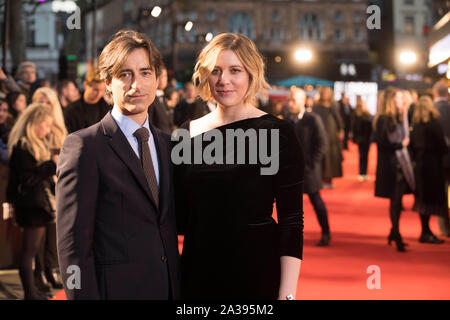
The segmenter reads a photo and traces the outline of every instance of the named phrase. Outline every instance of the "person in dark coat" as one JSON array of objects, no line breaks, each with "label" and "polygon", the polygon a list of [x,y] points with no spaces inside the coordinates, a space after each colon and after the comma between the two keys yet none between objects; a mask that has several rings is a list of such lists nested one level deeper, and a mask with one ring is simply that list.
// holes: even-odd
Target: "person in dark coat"
[{"label": "person in dark coat", "polygon": [[163,66],[161,70],[161,74],[159,78],[158,89],[157,87],[156,96],[153,102],[148,111],[149,115],[149,121],[157,128],[168,134],[171,134],[174,128],[174,109],[168,106],[164,95],[164,91],[167,87],[168,82],[167,69]]},{"label": "person in dark coat", "polygon": [[[448,86],[445,81],[440,81],[435,84],[433,88],[434,104],[440,114],[439,120],[442,126],[447,144],[450,148],[450,104],[449,99]],[[446,215],[438,216],[437,218],[440,229],[440,235],[450,237],[450,231],[449,214],[447,213]],[[450,153],[444,156],[443,164],[446,183],[447,198],[449,198],[448,191],[450,187]]]},{"label": "person in dark coat", "polygon": [[342,164],[343,158],[342,153],[341,142],[344,137],[344,133],[342,123],[336,106],[333,101],[333,92],[331,88],[327,87],[322,87],[320,90],[320,97],[318,103],[313,108],[313,112],[319,115],[323,123],[327,133],[328,143],[328,147],[323,160],[323,169],[322,177],[324,181],[324,188],[333,188],[332,179],[338,177],[342,177]]},{"label": "person in dark coat", "polygon": [[258,104],[258,108],[269,114],[273,114],[274,112],[274,107],[275,107],[271,99],[270,98],[268,90],[265,88],[259,92]]},{"label": "person in dark coat", "polygon": [[415,210],[419,212],[422,226],[422,234],[420,235],[419,242],[442,244],[444,241],[437,238],[432,232],[429,226],[430,215],[444,216],[448,214],[445,184],[445,178],[442,173],[443,171],[443,157],[448,151],[448,149],[442,127],[438,120],[440,114],[433,105],[431,98],[427,96],[422,96],[415,108],[413,116],[413,129],[411,133],[411,145],[415,162],[415,177],[416,181],[415,206]]},{"label": "person in dark coat", "polygon": [[174,119],[175,125],[179,126],[187,121],[195,120],[209,113],[209,109],[206,103],[202,100],[197,98],[196,90],[194,85],[192,82],[188,82],[184,85],[184,89],[185,97],[178,104],[175,109]]},{"label": "person in dark coat", "polygon": [[174,190],[170,157],[170,136],[149,123],[148,109],[154,99],[162,60],[161,54],[145,34],[123,29],[115,34],[112,41],[106,45],[99,57],[101,75],[108,87],[107,95],[112,95],[115,107],[97,124],[69,135],[63,144],[57,171],[56,197],[57,219],[58,254],[65,292],[68,299],[148,299],[159,300],[178,299],[180,292],[179,257],[175,218]]},{"label": "person in dark coat", "polygon": [[72,133],[78,130],[86,128],[98,122],[111,110],[111,106],[104,100],[103,96],[105,92],[105,83],[101,80],[98,68],[92,68],[87,72],[84,83],[85,90],[80,99],[67,105],[67,107],[63,109],[64,119],[68,133]]},{"label": "person in dark coat", "polygon": [[346,150],[348,149],[348,141],[350,137],[351,129],[351,122],[353,115],[353,110],[350,104],[348,97],[345,96],[345,92],[342,92],[341,96],[341,100],[338,101],[339,114],[341,118],[344,132],[343,145],[343,149]]},{"label": "person in dark coat", "polygon": [[411,160],[407,148],[410,142],[409,133],[409,127],[407,119],[407,111],[404,104],[403,91],[393,88],[387,88],[380,112],[375,118],[374,122],[375,126],[375,138],[378,150],[377,155],[377,165],[375,187],[375,197],[390,198],[390,216],[392,227],[388,239],[389,245],[393,240],[396,244],[397,250],[403,252],[405,251],[405,244],[402,240],[399,230],[399,223],[402,206],[402,198],[404,194],[409,193],[415,189],[414,175]]},{"label": "person in dark coat", "polygon": [[322,186],[321,175],[321,168],[322,160],[328,146],[327,138],[324,126],[319,116],[305,109],[305,102],[306,96],[304,90],[292,86],[289,101],[289,107],[291,115],[290,119],[294,125],[295,131],[304,152],[305,169],[304,174],[304,193],[307,193],[312,204],[322,231],[322,236],[320,240],[317,244],[319,246],[327,246],[331,238],[327,210],[325,204],[320,194],[320,190]]},{"label": "person in dark coat", "polygon": [[352,129],[353,133],[353,141],[358,145],[359,157],[359,173],[358,180],[363,181],[368,180],[367,170],[368,164],[368,156],[370,145],[372,138],[372,117],[366,107],[365,102],[361,99],[359,99],[356,106],[353,119],[353,125]]},{"label": "person in dark coat", "polygon": [[17,224],[23,228],[23,236],[19,272],[23,286],[25,299],[40,300],[47,299],[35,286],[32,268],[32,261],[38,252],[41,241],[46,229],[46,225],[54,221],[55,215],[55,209],[53,192],[54,182],[52,178],[55,174],[58,155],[52,155],[46,140],[51,131],[53,119],[53,113],[50,107],[37,103],[29,106],[20,117],[12,129],[9,138],[10,172],[7,190],[7,200],[15,206],[15,217]]}]

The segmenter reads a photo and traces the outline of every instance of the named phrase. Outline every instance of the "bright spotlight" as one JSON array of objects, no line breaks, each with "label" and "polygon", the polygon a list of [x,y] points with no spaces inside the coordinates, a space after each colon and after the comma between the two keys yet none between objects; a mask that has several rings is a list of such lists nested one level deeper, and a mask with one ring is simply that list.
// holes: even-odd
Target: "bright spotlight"
[{"label": "bright spotlight", "polygon": [[192,21],[188,21],[185,25],[185,29],[188,33],[192,28],[193,26],[193,22]]},{"label": "bright spotlight", "polygon": [[417,60],[417,54],[412,51],[402,51],[399,56],[401,64],[410,65],[416,62]]},{"label": "bright spotlight", "polygon": [[296,60],[300,61],[301,62],[307,62],[311,60],[313,55],[312,54],[311,50],[307,49],[300,49],[295,52],[295,56]]},{"label": "bright spotlight", "polygon": [[209,42],[213,39],[213,34],[210,32],[208,32],[205,37],[205,39],[208,43]]},{"label": "bright spotlight", "polygon": [[156,6],[152,9],[151,14],[152,16],[156,18],[160,15],[162,11],[161,7],[157,6]]}]

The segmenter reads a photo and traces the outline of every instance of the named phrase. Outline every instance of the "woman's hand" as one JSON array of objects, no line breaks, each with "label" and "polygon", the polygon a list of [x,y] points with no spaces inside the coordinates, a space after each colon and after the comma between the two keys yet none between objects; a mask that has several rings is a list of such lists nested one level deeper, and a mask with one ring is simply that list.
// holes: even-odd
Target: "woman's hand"
[{"label": "woman's hand", "polygon": [[1,81],[7,78],[6,75],[0,67],[0,81]]},{"label": "woman's hand", "polygon": [[408,137],[406,137],[402,142],[403,147],[407,147],[408,146],[410,142],[410,138]]},{"label": "woman's hand", "polygon": [[52,159],[56,165],[58,164],[59,156],[59,154],[54,154],[52,157]]}]

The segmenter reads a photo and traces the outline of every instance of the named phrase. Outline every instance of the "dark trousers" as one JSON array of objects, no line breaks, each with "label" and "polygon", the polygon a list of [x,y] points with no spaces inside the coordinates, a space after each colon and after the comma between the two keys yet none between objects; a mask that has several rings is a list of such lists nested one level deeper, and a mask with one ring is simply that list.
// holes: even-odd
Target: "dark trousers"
[{"label": "dark trousers", "polygon": [[330,234],[329,226],[328,222],[327,211],[326,207],[320,195],[319,191],[312,193],[308,193],[309,198],[312,204],[318,220],[320,226],[322,230],[322,234]]},{"label": "dark trousers", "polygon": [[[446,236],[450,236],[450,228],[449,215],[447,210],[447,214],[443,216],[438,216],[437,219],[440,230],[441,233]],[[450,185],[450,168],[444,168],[444,172],[446,179],[446,186],[447,202],[448,200],[448,189]]]},{"label": "dark trousers", "polygon": [[350,128],[348,124],[344,129],[344,136],[343,145],[343,149],[347,150],[348,148],[348,143],[350,131]]},{"label": "dark trousers", "polygon": [[370,145],[371,144],[360,143],[362,144],[358,144],[359,156],[359,171],[360,175],[367,175],[368,160],[368,156]]}]

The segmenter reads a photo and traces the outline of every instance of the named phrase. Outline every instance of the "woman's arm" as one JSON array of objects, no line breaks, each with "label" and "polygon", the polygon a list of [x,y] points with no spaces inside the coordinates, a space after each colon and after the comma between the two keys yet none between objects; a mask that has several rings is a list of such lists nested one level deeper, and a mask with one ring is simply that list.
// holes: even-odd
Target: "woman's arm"
[{"label": "woman's arm", "polygon": [[288,127],[280,129],[280,169],[277,175],[277,190],[276,199],[277,213],[280,236],[280,265],[281,269],[278,299],[287,299],[288,294],[295,298],[296,291],[300,270],[303,247],[303,204],[302,200],[304,171],[304,164],[303,153],[292,128]]},{"label": "woman's arm", "polygon": [[293,299],[295,299],[298,279],[299,279],[301,264],[301,260],[297,258],[289,256],[283,256],[280,258],[281,268],[280,289],[279,290],[278,300],[287,300],[287,297],[291,295]]}]

